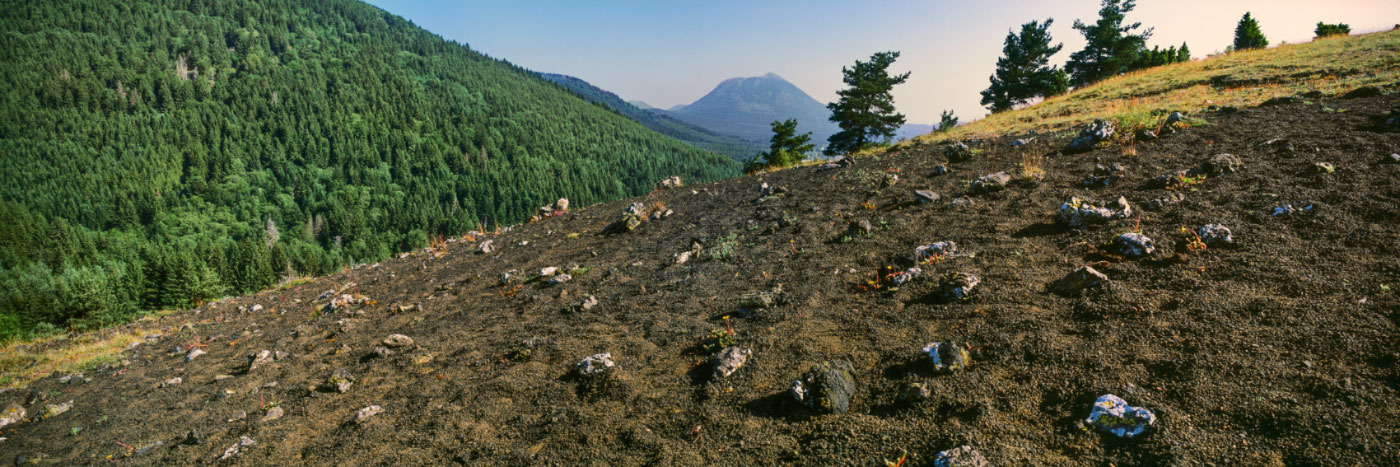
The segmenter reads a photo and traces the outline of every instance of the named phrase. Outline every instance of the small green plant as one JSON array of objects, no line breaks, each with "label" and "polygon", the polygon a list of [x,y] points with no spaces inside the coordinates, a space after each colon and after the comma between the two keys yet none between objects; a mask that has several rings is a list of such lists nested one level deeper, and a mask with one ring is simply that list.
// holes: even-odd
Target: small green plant
[{"label": "small green plant", "polygon": [[884,460],[885,467],[901,467],[906,462],[907,458],[907,450],[901,448],[901,456],[894,461],[888,460]]},{"label": "small green plant", "polygon": [[[736,340],[731,327],[724,329],[714,329],[704,339],[702,347],[706,353],[716,353],[725,348],[730,347],[736,344]],[[728,327],[728,321],[726,318],[726,324]]]},{"label": "small green plant", "polygon": [[80,426],[75,426],[70,428],[69,435],[74,437],[84,430],[84,427]]},{"label": "small green plant", "polygon": [[1205,181],[1206,177],[1204,174],[1192,176],[1184,174],[1178,174],[1168,182],[1167,190],[1178,190],[1195,186]]},{"label": "small green plant", "polygon": [[1187,251],[1203,251],[1207,249],[1206,245],[1195,231],[1182,227],[1181,230],[1182,233],[1188,233],[1192,236],[1187,239]]},{"label": "small green plant", "polygon": [[734,232],[729,235],[721,238],[719,242],[715,246],[710,249],[710,257],[715,260],[721,260],[729,258],[733,255],[735,247],[738,246],[738,236]]}]

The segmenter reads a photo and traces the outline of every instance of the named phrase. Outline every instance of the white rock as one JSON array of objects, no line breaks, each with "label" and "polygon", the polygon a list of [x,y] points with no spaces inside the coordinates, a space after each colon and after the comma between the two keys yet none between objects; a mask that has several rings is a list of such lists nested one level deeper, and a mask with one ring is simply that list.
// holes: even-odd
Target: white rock
[{"label": "white rock", "polygon": [[355,419],[357,423],[364,423],[374,416],[384,411],[379,405],[370,405],[359,410],[356,415]]},{"label": "white rock", "polygon": [[245,449],[250,447],[256,444],[256,441],[246,436],[242,436],[238,443],[227,449],[219,459],[220,460],[227,460],[241,453]]}]

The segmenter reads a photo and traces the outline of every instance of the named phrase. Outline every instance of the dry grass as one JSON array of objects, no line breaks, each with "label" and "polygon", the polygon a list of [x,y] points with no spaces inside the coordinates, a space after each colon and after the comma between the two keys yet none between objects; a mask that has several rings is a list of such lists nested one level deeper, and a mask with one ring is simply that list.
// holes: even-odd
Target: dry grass
[{"label": "dry grass", "polygon": [[1109,79],[1066,95],[1054,97],[1027,108],[992,115],[946,132],[921,135],[910,142],[931,143],[957,139],[984,138],[997,135],[1064,131],[1096,118],[1115,120],[1129,134],[1141,128],[1159,124],[1159,120],[1172,111],[1196,112],[1213,105],[1244,107],[1255,106],[1273,97],[1296,96],[1315,90],[1327,95],[1337,95],[1367,85],[1386,86],[1400,81],[1400,31],[1392,31],[1323,39],[1307,43],[1285,45],[1269,49],[1246,51],[1144,70]]},{"label": "dry grass", "polygon": [[11,388],[24,387],[34,381],[53,374],[69,374],[89,371],[106,363],[116,363],[122,361],[122,353],[135,343],[142,341],[145,335],[156,331],[159,317],[172,312],[162,311],[128,325],[80,334],[74,337],[54,336],[7,343],[0,347],[0,388]]},{"label": "dry grass", "polygon": [[1019,170],[1020,177],[1024,179],[1040,180],[1044,175],[1044,156],[1035,152],[1026,151],[1021,154],[1021,160]]}]

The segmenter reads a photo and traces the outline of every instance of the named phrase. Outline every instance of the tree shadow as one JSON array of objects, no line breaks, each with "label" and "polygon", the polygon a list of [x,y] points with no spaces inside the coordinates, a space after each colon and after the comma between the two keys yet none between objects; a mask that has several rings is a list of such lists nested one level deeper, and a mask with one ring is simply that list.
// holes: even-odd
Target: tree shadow
[{"label": "tree shadow", "polygon": [[1023,238],[1056,235],[1068,232],[1073,228],[1057,222],[1049,222],[1051,223],[1041,222],[1025,227],[1012,234],[1012,238]]}]

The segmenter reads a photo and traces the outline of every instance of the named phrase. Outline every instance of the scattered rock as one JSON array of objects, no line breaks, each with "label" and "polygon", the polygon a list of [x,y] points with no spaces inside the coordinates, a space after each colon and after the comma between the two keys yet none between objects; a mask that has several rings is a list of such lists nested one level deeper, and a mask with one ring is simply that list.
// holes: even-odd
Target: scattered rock
[{"label": "scattered rock", "polygon": [[207,353],[207,352],[199,348],[194,348],[186,355],[185,360],[186,362],[190,362],[196,358]]},{"label": "scattered rock", "polygon": [[977,204],[969,197],[964,195],[965,196],[959,196],[954,199],[950,202],[950,206],[957,208],[973,207]]},{"label": "scattered rock", "polygon": [[235,422],[244,420],[248,417],[246,411],[237,411],[226,421],[231,422]]},{"label": "scattered rock", "polygon": [[1201,171],[1209,175],[1213,176],[1236,172],[1243,168],[1243,164],[1237,156],[1223,153],[1213,156],[1201,165]]},{"label": "scattered rock", "polygon": [[981,283],[981,278],[975,274],[967,273],[953,273],[944,278],[940,285],[940,293],[943,298],[948,301],[962,301],[970,299],[975,294],[975,288]]},{"label": "scattered rock", "polygon": [[644,204],[640,202],[633,202],[628,206],[624,212],[624,214],[629,215],[640,217],[646,217],[647,211]]},{"label": "scattered rock", "polygon": [[224,451],[223,455],[218,460],[226,460],[238,455],[244,450],[256,444],[256,441],[246,436],[242,436],[238,442],[231,447]]},{"label": "scattered rock", "polygon": [[690,260],[694,252],[692,251],[685,251],[676,255],[676,264],[684,264]]},{"label": "scattered rock", "polygon": [[604,352],[586,357],[576,365],[577,374],[582,377],[591,378],[609,375],[615,369],[616,365],[612,358],[611,353]]},{"label": "scattered rock", "polygon": [[1116,163],[1112,163],[1107,165],[1101,164],[1096,164],[1093,175],[1083,180],[1083,185],[1093,188],[1102,187],[1107,187],[1123,177],[1126,173],[1126,169],[1122,164]]},{"label": "scattered rock", "polygon": [[970,192],[976,194],[983,194],[1003,190],[1011,180],[1011,176],[1005,172],[996,172],[998,173],[987,174],[972,181],[969,187]]},{"label": "scattered rock", "polygon": [[1385,162],[1393,164],[1400,164],[1400,153],[1393,153],[1385,159]]},{"label": "scattered rock", "polygon": [[964,445],[956,448],[940,452],[935,455],[933,463],[934,467],[991,467],[991,463],[982,455],[970,446]]},{"label": "scattered rock", "polygon": [[935,192],[927,190],[914,190],[914,194],[917,201],[924,204],[935,202],[939,200],[940,196]]},{"label": "scattered rock", "polygon": [[739,306],[743,308],[757,309],[758,308],[767,308],[779,305],[786,302],[786,294],[783,292],[781,283],[772,289],[763,291],[746,293],[739,296]]},{"label": "scattered rock", "polygon": [[930,259],[941,257],[948,257],[957,253],[958,247],[956,243],[952,241],[941,241],[926,245],[919,246],[914,249],[912,259],[917,263],[922,263]]},{"label": "scattered rock", "polygon": [[1051,290],[1056,293],[1064,295],[1074,295],[1091,288],[1097,288],[1106,284],[1109,280],[1107,276],[1089,266],[1081,266],[1053,284]]},{"label": "scattered rock", "polygon": [[549,277],[553,276],[557,274],[560,268],[551,266],[543,268],[539,271],[539,275],[545,277]]},{"label": "scattered rock", "polygon": [[181,444],[190,445],[199,445],[203,442],[203,437],[196,429],[192,429],[187,432],[186,436],[181,442]]},{"label": "scattered rock", "polygon": [[274,359],[272,352],[264,349],[254,354],[249,356],[249,362],[247,371],[250,372],[254,371],[258,368],[272,363]]},{"label": "scattered rock", "polygon": [[1139,257],[1152,254],[1155,250],[1155,246],[1153,240],[1143,234],[1130,232],[1122,234],[1115,239],[1113,245],[1114,251],[1127,257]]},{"label": "scattered rock", "polygon": [[45,405],[45,409],[41,419],[47,419],[65,413],[71,409],[74,401],[70,400],[66,402],[58,404],[49,404]]},{"label": "scattered rock", "polygon": [[1129,406],[1123,399],[1111,394],[1106,394],[1097,399],[1085,423],[1089,426],[1122,438],[1131,438],[1141,434],[1156,422],[1156,418],[1152,411],[1143,408]]},{"label": "scattered rock", "polygon": [[848,360],[833,360],[813,366],[802,378],[792,383],[789,394],[798,402],[820,413],[844,414],[849,410],[850,401],[856,390],[856,384],[853,367]]},{"label": "scattered rock", "polygon": [[590,311],[595,308],[599,306],[599,300],[595,296],[590,294],[579,304],[574,307],[575,311],[578,312]]},{"label": "scattered rock", "polygon": [[948,373],[966,369],[970,363],[970,356],[966,347],[952,341],[933,342],[922,348],[922,353],[930,358],[934,373]]},{"label": "scattered rock", "polygon": [[558,285],[566,282],[571,280],[573,278],[568,274],[559,274],[559,275],[552,277],[548,282],[549,285]]},{"label": "scattered rock", "polygon": [[890,281],[896,286],[902,286],[917,277],[921,275],[922,271],[921,268],[916,267],[912,267],[901,272],[890,275]]},{"label": "scattered rock", "polygon": [[660,190],[667,190],[682,187],[683,183],[679,176],[673,176],[662,179],[658,184],[656,189]]},{"label": "scattered rock", "polygon": [[280,361],[284,360],[289,357],[289,353],[284,351],[274,351],[273,354],[275,360]]},{"label": "scattered rock", "polygon": [[624,214],[621,219],[608,226],[604,231],[611,233],[620,233],[631,232],[641,225],[642,221],[642,217],[632,214]]},{"label": "scattered rock", "polygon": [[382,341],[383,345],[392,348],[397,348],[415,345],[413,339],[405,335],[399,334],[391,334]]},{"label": "scattered rock", "polygon": [[1314,173],[1323,174],[1330,174],[1334,173],[1335,169],[1334,165],[1328,162],[1315,162],[1312,167]]},{"label": "scattered rock", "polygon": [[251,311],[254,312],[260,312],[264,310],[264,306],[260,304],[256,304],[251,307]]},{"label": "scattered rock", "polygon": [[265,415],[261,417],[260,422],[265,423],[277,420],[283,416],[284,410],[279,406],[273,406],[266,411]]},{"label": "scattered rock", "polygon": [[11,404],[2,412],[0,412],[0,427],[2,427],[23,421],[27,411],[22,406],[15,404]]},{"label": "scattered rock", "polygon": [[1165,126],[1170,128],[1179,123],[1185,123],[1184,119],[1184,115],[1180,112],[1174,112],[1169,115],[1165,121]]},{"label": "scattered rock", "polygon": [[1132,215],[1133,211],[1126,199],[1120,196],[1107,207],[1097,206],[1077,197],[1073,197],[1067,202],[1062,204],[1058,211],[1059,219],[1067,225],[1078,228],[1091,224],[1126,218]]},{"label": "scattered rock", "polygon": [[896,402],[905,405],[911,405],[928,400],[931,396],[931,390],[926,383],[918,382],[906,382],[901,387],[901,389],[896,397]]},{"label": "scattered rock", "polygon": [[569,207],[570,201],[566,198],[559,198],[555,203],[552,208],[557,212],[567,211]]},{"label": "scattered rock", "polygon": [[1169,206],[1177,204],[1185,200],[1185,195],[1179,192],[1172,192],[1162,197],[1151,200],[1147,205],[1147,209],[1152,210],[1161,210]]},{"label": "scattered rock", "polygon": [[1207,224],[1198,229],[1197,233],[1203,243],[1210,246],[1233,243],[1232,235],[1230,229],[1220,224]]},{"label": "scattered rock", "polygon": [[1033,137],[1029,137],[1027,138],[1023,138],[1014,140],[1011,144],[1011,147],[1016,148],[1022,146],[1027,145],[1033,142],[1037,138]]},{"label": "scattered rock", "polygon": [[962,162],[971,160],[973,153],[971,149],[965,144],[959,141],[955,141],[944,146],[943,151],[946,158],[951,162]]},{"label": "scattered rock", "polygon": [[163,388],[181,384],[184,380],[180,377],[174,377],[164,380],[160,385],[160,387]]},{"label": "scattered rock", "polygon": [[853,166],[855,163],[854,159],[848,156],[842,156],[831,160],[819,167],[819,170],[830,170]]},{"label": "scattered rock", "polygon": [[712,379],[716,380],[728,377],[745,364],[752,355],[751,349],[741,349],[737,347],[727,347],[720,351],[715,357],[712,375]]},{"label": "scattered rock", "polygon": [[938,176],[945,175],[951,172],[951,169],[947,165],[943,164],[939,164],[934,167],[932,173],[934,176]]},{"label": "scattered rock", "polygon": [[346,368],[337,368],[322,386],[328,390],[334,390],[340,393],[346,393],[350,388],[355,380],[351,373]]},{"label": "scattered rock", "polygon": [[1099,143],[1107,141],[1115,134],[1116,128],[1113,122],[1099,119],[1095,119],[1092,123],[1088,124],[1068,146],[1068,150],[1072,152],[1085,152],[1094,149]]},{"label": "scattered rock", "polygon": [[1156,132],[1149,128],[1143,128],[1138,130],[1135,134],[1135,139],[1140,142],[1155,140],[1158,136]]},{"label": "scattered rock", "polygon": [[760,184],[760,198],[766,198],[780,196],[788,192],[787,188],[783,186],[770,186],[767,182]]},{"label": "scattered rock", "polygon": [[361,424],[365,423],[374,416],[384,411],[379,405],[371,405],[361,409],[356,413],[355,420],[357,424]]},{"label": "scattered rock", "polygon": [[495,249],[493,245],[494,240],[485,240],[478,245],[477,252],[483,254],[488,254],[492,253]]}]

